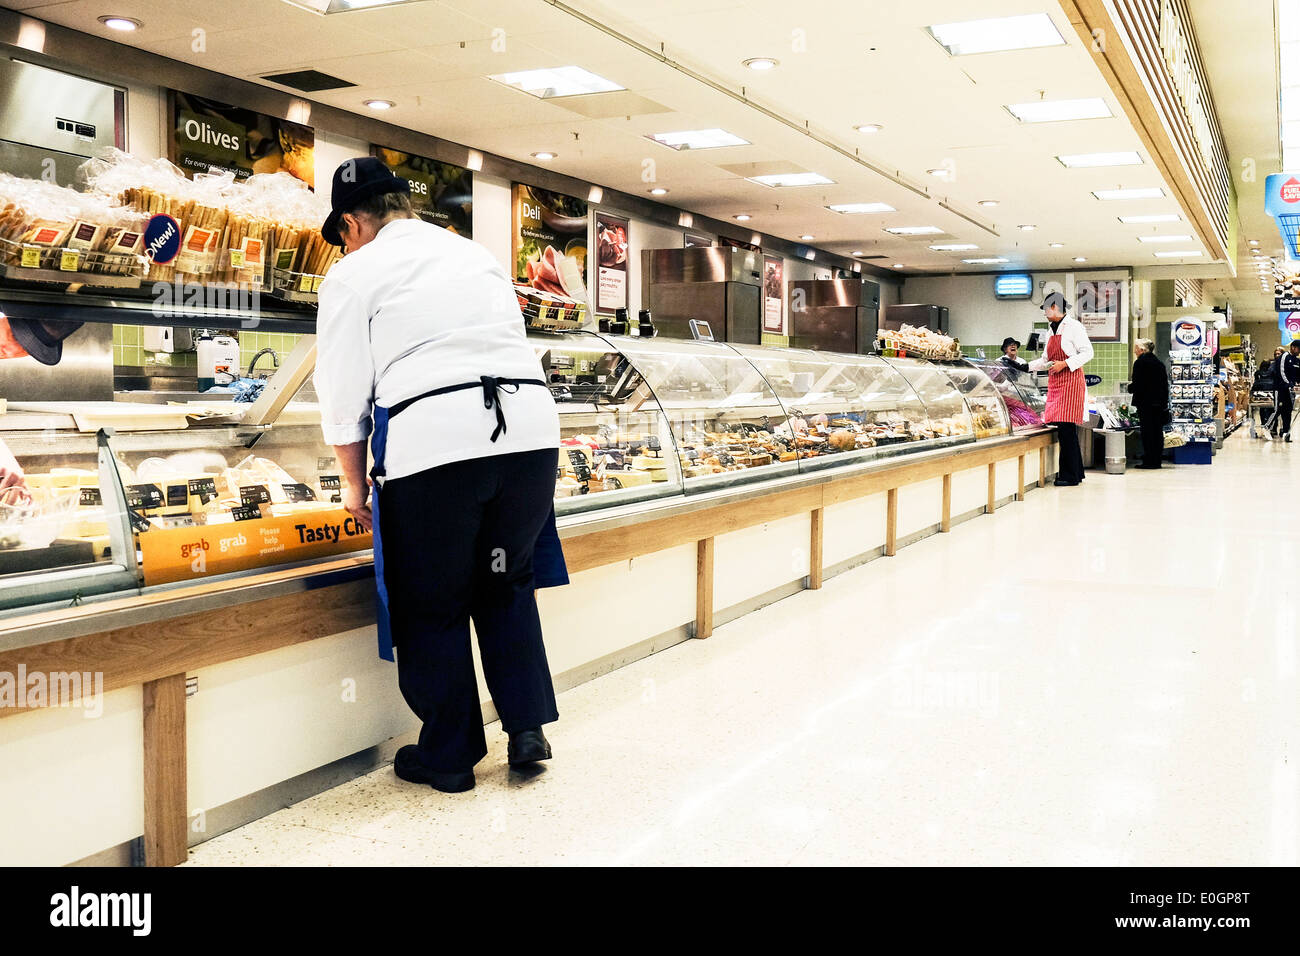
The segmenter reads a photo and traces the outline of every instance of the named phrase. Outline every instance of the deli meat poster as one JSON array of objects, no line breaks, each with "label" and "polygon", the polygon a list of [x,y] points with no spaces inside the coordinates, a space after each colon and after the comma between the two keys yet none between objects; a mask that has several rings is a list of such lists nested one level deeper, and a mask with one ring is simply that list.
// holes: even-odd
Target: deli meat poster
[{"label": "deli meat poster", "polygon": [[514,228],[513,233],[515,280],[541,290],[587,302],[587,242],[589,207],[588,201],[541,188],[516,183],[513,187]]},{"label": "deli meat poster", "polygon": [[597,212],[596,219],[596,239],[597,257],[596,312],[612,314],[616,309],[627,308],[628,300],[628,241],[629,219]]},{"label": "deli meat poster", "polygon": [[783,260],[779,257],[764,255],[764,308],[763,331],[778,334],[786,334],[783,315],[784,290],[783,273]]}]

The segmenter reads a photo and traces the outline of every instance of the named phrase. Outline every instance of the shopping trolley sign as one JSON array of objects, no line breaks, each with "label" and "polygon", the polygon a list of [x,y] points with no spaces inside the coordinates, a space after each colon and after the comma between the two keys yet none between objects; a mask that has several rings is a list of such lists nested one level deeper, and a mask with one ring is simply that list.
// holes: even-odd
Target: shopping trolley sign
[{"label": "shopping trolley sign", "polygon": [[1279,330],[1285,333],[1292,338],[1300,336],[1300,311],[1293,311],[1279,313]]}]

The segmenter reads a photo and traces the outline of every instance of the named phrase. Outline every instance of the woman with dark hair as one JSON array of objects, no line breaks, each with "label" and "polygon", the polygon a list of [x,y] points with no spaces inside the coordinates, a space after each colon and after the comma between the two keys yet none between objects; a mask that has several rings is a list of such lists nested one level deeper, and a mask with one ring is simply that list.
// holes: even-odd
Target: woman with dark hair
[{"label": "woman with dark hair", "polygon": [[1083,367],[1093,356],[1093,350],[1085,328],[1078,320],[1066,316],[1068,307],[1064,294],[1053,292],[1044,297],[1042,308],[1051,330],[1044,354],[1029,364],[1032,371],[1049,370],[1048,387],[1044,422],[1057,425],[1059,449],[1058,472],[1054,484],[1058,486],[1077,486],[1084,478],[1082,458],[1078,440],[1077,427],[1085,420],[1086,390]]},{"label": "woman with dark hair", "polygon": [[1146,469],[1160,469],[1163,455],[1163,429],[1166,423],[1169,395],[1168,374],[1164,365],[1154,353],[1154,342],[1149,339],[1138,339],[1135,344],[1135,361],[1133,365],[1129,389],[1138,412],[1143,450],[1143,463],[1140,467]]}]

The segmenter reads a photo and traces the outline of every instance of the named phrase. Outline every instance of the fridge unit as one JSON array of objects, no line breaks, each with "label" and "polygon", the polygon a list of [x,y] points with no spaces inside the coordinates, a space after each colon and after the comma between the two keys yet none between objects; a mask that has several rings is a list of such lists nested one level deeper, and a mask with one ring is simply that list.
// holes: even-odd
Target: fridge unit
[{"label": "fridge unit", "polygon": [[716,340],[744,344],[759,344],[761,339],[762,295],[762,255],[750,250],[725,247],[696,247],[681,249],[642,250],[642,304],[652,312],[655,325],[660,335],[680,339],[693,339],[690,324],[692,319],[708,322]]},{"label": "fridge unit", "polygon": [[949,334],[949,311],[947,307],[925,304],[899,304],[885,307],[881,328],[897,330],[904,324],[919,328],[927,328],[945,335]]},{"label": "fridge unit", "polygon": [[792,281],[789,286],[790,347],[847,353],[868,354],[873,350],[878,324],[880,287],[876,282],[855,276],[848,278]]}]

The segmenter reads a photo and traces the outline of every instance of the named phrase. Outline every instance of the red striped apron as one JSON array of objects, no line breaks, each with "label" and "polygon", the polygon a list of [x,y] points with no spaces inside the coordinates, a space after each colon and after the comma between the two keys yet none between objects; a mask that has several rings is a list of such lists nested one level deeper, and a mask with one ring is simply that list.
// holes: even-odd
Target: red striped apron
[{"label": "red striped apron", "polygon": [[[1071,423],[1078,424],[1083,422],[1086,399],[1085,372],[1080,368],[1072,371],[1067,369],[1049,375],[1045,413],[1042,420],[1047,423]],[[1046,356],[1051,362],[1064,361],[1069,358],[1061,345],[1061,336],[1057,334],[1047,339]]]}]

